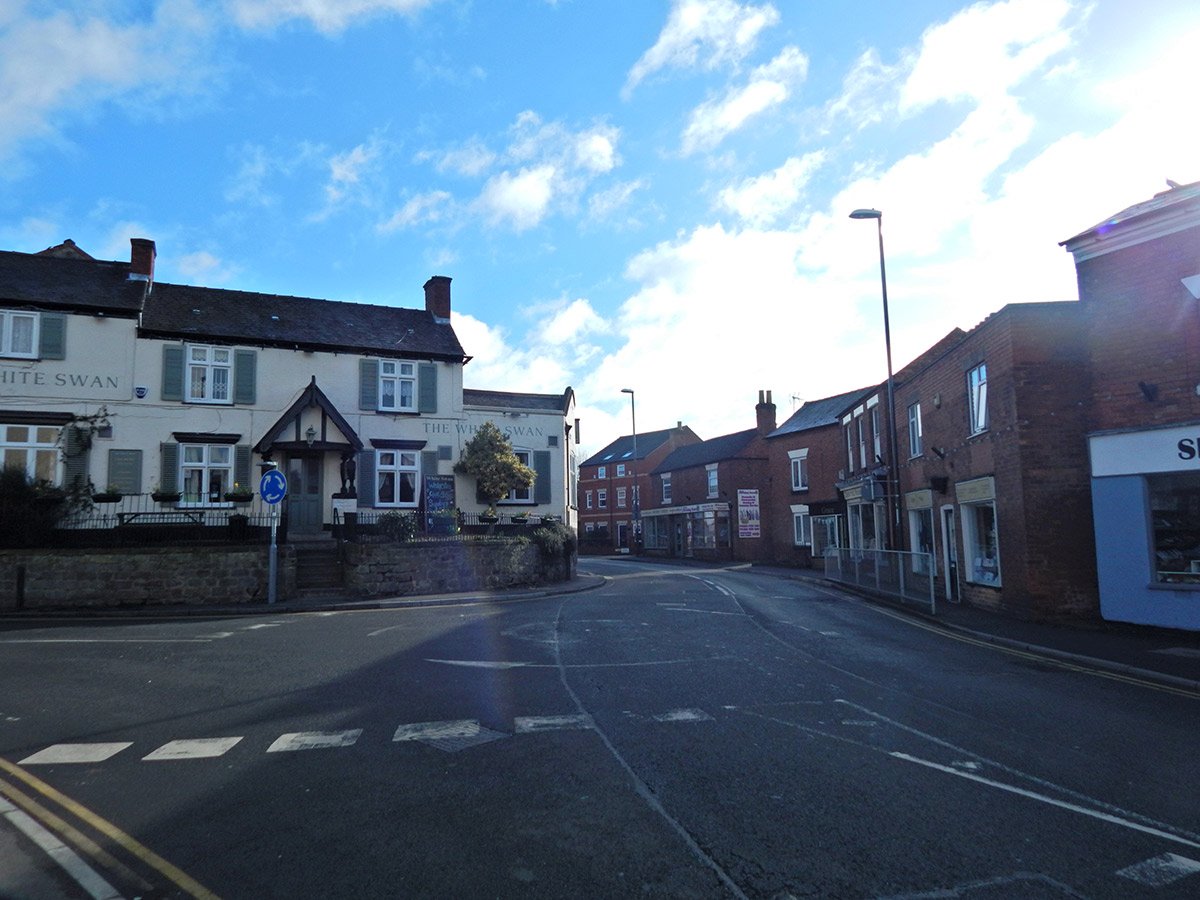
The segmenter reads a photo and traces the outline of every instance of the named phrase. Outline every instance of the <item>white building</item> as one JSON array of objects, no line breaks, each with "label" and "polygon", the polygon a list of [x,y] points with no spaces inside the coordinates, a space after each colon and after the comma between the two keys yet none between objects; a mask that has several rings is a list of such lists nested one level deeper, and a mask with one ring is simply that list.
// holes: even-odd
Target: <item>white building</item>
[{"label": "white building", "polygon": [[221,510],[233,508],[226,495],[256,489],[264,460],[274,461],[289,477],[288,515],[292,533],[319,532],[333,522],[335,494],[358,494],[336,498],[340,509],[422,510],[429,485],[440,484],[439,502],[478,513],[474,481],[452,471],[464,444],[484,421],[495,421],[538,476],[533,487],[504,501],[512,509],[575,523],[571,457],[573,390],[553,395],[464,390],[466,355],[450,323],[450,278],[436,275],[426,283],[424,309],[407,309],[161,283],[154,281],[155,244],[134,238],[130,263],[93,260],[70,241],[37,254],[0,251],[0,447],[5,465],[57,484],[87,484],[128,494],[156,492],[170,508]]}]

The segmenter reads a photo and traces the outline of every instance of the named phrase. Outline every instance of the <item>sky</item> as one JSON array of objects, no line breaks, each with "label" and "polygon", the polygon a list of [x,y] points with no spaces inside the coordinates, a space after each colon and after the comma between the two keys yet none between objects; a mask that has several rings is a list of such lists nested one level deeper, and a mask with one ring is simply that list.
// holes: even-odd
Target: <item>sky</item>
[{"label": "sky", "polygon": [[0,0],[0,249],[36,252],[69,238],[97,258],[128,260],[131,236],[156,240],[159,281],[408,307],[423,307],[423,283],[433,274],[452,277],[453,325],[468,355],[466,387],[577,395],[582,460],[622,433],[655,431],[683,421],[704,439],[753,427],[759,390],[771,390],[782,423],[801,403],[884,381],[886,367],[877,222],[848,218],[857,207],[881,210],[894,367],[896,371],[955,327],[969,329],[1008,303],[1077,299],[1073,262],[1059,243],[1167,187],[1200,179],[1195,48],[1200,45],[1200,5],[1191,0],[1005,0],[985,2],[862,0],[853,4],[701,0]]}]

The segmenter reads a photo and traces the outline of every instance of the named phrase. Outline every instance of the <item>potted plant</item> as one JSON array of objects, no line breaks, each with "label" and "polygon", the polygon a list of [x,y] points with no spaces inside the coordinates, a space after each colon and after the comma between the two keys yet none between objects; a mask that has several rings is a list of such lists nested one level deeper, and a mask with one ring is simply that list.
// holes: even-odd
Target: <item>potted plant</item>
[{"label": "potted plant", "polygon": [[535,478],[535,472],[519,460],[513,449],[511,442],[492,421],[486,421],[464,446],[461,457],[454,467],[455,472],[476,478],[478,497],[486,504],[486,511],[479,521],[494,525],[499,519],[494,508],[497,502],[509,496],[514,489],[530,488]]},{"label": "potted plant", "polygon": [[151,493],[152,499],[156,502],[166,504],[177,503],[181,500],[182,494],[178,491],[170,491],[161,489],[156,483]]},{"label": "potted plant", "polygon": [[253,491],[235,482],[232,489],[223,495],[225,501],[240,505],[244,505],[250,503],[253,499],[254,495]]},{"label": "potted plant", "polygon": [[512,514],[511,519],[512,524],[526,524],[529,520],[529,514],[524,512]]},{"label": "potted plant", "polygon": [[123,498],[123,494],[118,486],[110,483],[104,491],[98,491],[93,493],[91,498],[94,503],[108,504],[120,502]]}]

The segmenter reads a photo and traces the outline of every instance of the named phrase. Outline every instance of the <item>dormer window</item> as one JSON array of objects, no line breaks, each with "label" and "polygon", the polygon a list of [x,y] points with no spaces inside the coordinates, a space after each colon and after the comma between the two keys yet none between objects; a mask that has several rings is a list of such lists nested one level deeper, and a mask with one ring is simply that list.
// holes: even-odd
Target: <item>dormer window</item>
[{"label": "dormer window", "polygon": [[0,356],[22,358],[37,358],[39,318],[36,313],[2,310],[0,314]]}]

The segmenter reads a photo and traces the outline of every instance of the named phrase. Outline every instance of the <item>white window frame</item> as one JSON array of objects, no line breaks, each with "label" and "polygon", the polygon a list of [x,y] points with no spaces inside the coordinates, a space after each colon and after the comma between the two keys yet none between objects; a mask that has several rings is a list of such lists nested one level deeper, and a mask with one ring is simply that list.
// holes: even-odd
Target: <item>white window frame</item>
[{"label": "white window frame", "polygon": [[626,488],[622,487],[616,488],[616,504],[617,508],[622,509],[626,508]]},{"label": "white window frame", "polygon": [[860,468],[866,469],[868,463],[867,458],[867,447],[865,417],[860,411],[855,417],[857,440],[859,455]]},{"label": "white window frame", "polygon": [[585,492],[585,508],[589,510],[593,508],[593,492],[589,490]]},{"label": "white window frame", "polygon": [[719,485],[718,464],[713,463],[706,466],[707,494],[707,498],[715,498],[719,496]]},{"label": "white window frame", "polygon": [[603,479],[607,477],[606,472],[606,466],[599,466],[597,469],[597,478]]},{"label": "white window frame", "polygon": [[[37,359],[39,354],[40,328],[40,315],[36,312],[17,310],[0,310],[0,357],[28,359]],[[31,320],[31,325],[28,350],[16,350],[13,346],[13,342],[16,320]]]},{"label": "white window frame", "polygon": [[[990,499],[984,501],[969,503],[960,503],[960,517],[963,533],[963,547],[965,558],[966,580],[972,583],[998,588],[1002,586],[999,540],[998,518],[995,501]],[[994,547],[988,548],[982,545],[978,525],[978,516],[983,509],[990,509],[995,535]],[[994,560],[983,551],[994,550]]]},{"label": "white window frame", "polygon": [[[232,347],[202,344],[188,344],[185,348],[185,398],[187,402],[226,405],[233,404],[234,352]],[[196,389],[196,373],[200,373],[198,393]]]},{"label": "white window frame", "polygon": [[597,503],[598,509],[607,509],[607,493],[606,489],[601,489],[597,491]]},{"label": "white window frame", "polygon": [[[393,359],[380,359],[379,364],[378,407],[379,411],[400,412],[415,412],[417,408],[417,364],[413,361]],[[386,402],[386,396],[390,389],[391,403]],[[407,397],[404,395],[407,386]]]},{"label": "white window frame", "polygon": [[661,474],[662,498],[662,504],[670,504],[672,501],[672,493],[671,472]]},{"label": "white window frame", "polygon": [[871,407],[871,425],[874,456],[876,460],[882,460],[882,434],[879,425],[879,408],[878,405]]},{"label": "white window frame", "polygon": [[[821,516],[812,516],[810,523],[810,536],[812,540],[812,553],[814,557],[823,556],[826,548],[831,546],[836,549],[840,548],[840,538],[839,515],[823,515]],[[821,535],[822,539],[818,547],[817,535]]]},{"label": "white window frame", "polygon": [[792,505],[791,509],[793,520],[793,542],[795,546],[807,546],[811,548],[812,542],[812,519],[808,505]]},{"label": "white window frame", "polygon": [[809,487],[808,466],[807,458],[809,451],[808,447],[789,451],[792,491],[807,491]]},{"label": "white window frame", "polygon": [[[224,493],[233,490],[235,455],[233,444],[213,444],[179,443],[179,461],[178,482],[181,487],[181,497],[178,507],[210,507],[216,505],[230,505],[224,498]],[[189,473],[198,477],[202,490],[189,492]],[[217,479],[214,490],[214,475]]]},{"label": "white window frame", "polygon": [[622,463],[616,465],[616,477],[620,478],[626,476],[626,465]]},{"label": "white window frame", "polygon": [[[526,487],[519,487],[511,489],[508,495],[500,502],[507,503],[533,504],[534,500],[533,493],[533,484]],[[514,453],[520,462],[527,467],[532,467],[532,451],[524,449],[514,449]]]},{"label": "white window frame", "polygon": [[848,415],[843,421],[848,464],[847,473],[854,471],[854,452],[852,428],[852,419]]},{"label": "white window frame", "polygon": [[12,423],[0,426],[0,464],[4,467],[21,468],[29,480],[35,482],[42,481],[60,485],[62,479],[62,464],[58,446],[60,431],[58,426]]},{"label": "white window frame", "polygon": [[923,453],[923,429],[921,416],[920,401],[908,405],[909,441],[909,459],[919,458]]},{"label": "white window frame", "polygon": [[989,418],[987,404],[987,374],[986,363],[981,363],[966,372],[967,380],[971,435],[979,434],[987,430],[989,426]]},{"label": "white window frame", "polygon": [[[415,508],[419,505],[421,477],[420,468],[420,455],[418,451],[383,448],[376,448],[375,503],[378,508]],[[413,496],[411,500],[402,500],[400,490],[402,481],[405,475],[412,475]],[[380,494],[388,474],[393,475],[391,499],[383,499]]]}]

